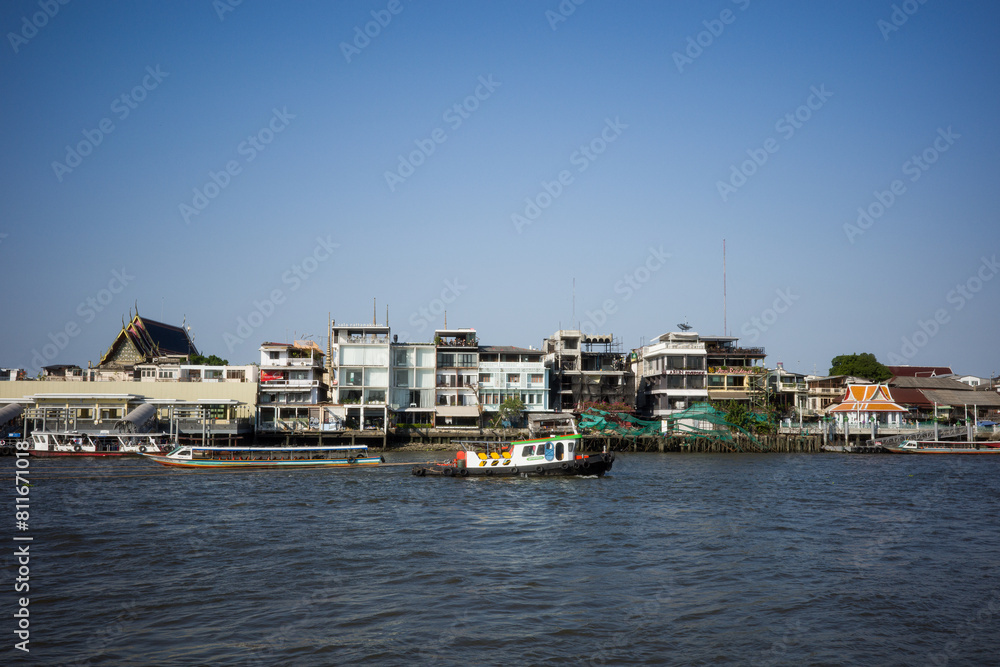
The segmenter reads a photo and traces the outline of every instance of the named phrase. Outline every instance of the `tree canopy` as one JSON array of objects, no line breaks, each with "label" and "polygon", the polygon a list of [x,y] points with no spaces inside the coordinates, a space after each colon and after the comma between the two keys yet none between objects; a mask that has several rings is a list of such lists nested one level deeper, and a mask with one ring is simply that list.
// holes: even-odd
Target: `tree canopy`
[{"label": "tree canopy", "polygon": [[842,355],[832,358],[829,375],[849,375],[867,379],[877,383],[890,379],[893,375],[886,366],[878,362],[874,354],[868,353]]},{"label": "tree canopy", "polygon": [[191,354],[189,357],[191,365],[229,366],[228,360],[223,359],[214,354],[206,357],[206,356],[199,354]]}]

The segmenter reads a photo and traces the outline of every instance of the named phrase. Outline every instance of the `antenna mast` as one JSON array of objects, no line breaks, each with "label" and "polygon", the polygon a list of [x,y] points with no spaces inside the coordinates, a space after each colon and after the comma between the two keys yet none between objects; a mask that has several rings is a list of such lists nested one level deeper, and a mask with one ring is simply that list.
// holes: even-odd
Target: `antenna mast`
[{"label": "antenna mast", "polygon": [[727,319],[727,302],[726,279],[726,250],[725,239],[723,239],[723,258],[724,280],[724,336],[728,336]]}]

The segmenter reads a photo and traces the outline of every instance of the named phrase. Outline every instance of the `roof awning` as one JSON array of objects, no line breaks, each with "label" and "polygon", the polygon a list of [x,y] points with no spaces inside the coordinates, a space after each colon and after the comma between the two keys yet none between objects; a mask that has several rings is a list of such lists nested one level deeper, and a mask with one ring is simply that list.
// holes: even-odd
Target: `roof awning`
[{"label": "roof awning", "polygon": [[438,416],[451,417],[479,417],[479,411],[477,406],[436,406],[436,412]]}]

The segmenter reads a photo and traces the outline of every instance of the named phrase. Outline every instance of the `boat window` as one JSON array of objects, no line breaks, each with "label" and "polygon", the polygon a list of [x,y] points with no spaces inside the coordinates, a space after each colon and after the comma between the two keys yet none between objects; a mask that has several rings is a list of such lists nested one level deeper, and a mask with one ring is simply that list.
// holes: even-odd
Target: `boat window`
[{"label": "boat window", "polygon": [[570,441],[565,444],[567,445],[566,446],[567,452],[571,455],[574,453],[575,449],[575,442],[571,441]]},{"label": "boat window", "polygon": [[564,443],[559,441],[556,445],[555,451],[556,459],[561,460],[563,459],[564,451]]},{"label": "boat window", "polygon": [[528,457],[532,455],[534,450],[534,446],[530,445],[525,445],[522,449],[522,454],[521,452],[522,457]]},{"label": "boat window", "polygon": [[191,454],[191,450],[187,449],[186,449],[179,451],[177,455],[180,456],[188,456]]}]

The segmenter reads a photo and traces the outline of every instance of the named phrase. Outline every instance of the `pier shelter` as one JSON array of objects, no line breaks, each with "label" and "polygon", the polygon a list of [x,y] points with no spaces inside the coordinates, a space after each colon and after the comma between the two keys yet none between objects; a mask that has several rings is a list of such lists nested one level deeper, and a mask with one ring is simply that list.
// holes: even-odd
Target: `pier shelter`
[{"label": "pier shelter", "polygon": [[848,386],[847,394],[842,402],[830,408],[829,413],[836,417],[838,424],[846,423],[850,426],[869,427],[874,423],[883,427],[900,428],[902,417],[908,414],[908,409],[896,403],[886,385],[852,385]]}]

